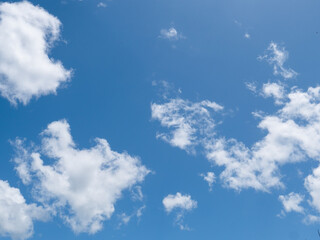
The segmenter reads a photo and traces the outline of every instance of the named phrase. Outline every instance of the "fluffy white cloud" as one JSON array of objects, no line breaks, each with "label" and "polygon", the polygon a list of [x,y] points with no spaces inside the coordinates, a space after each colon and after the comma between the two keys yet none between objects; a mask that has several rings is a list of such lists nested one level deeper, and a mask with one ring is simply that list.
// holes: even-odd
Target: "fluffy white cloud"
[{"label": "fluffy white cloud", "polygon": [[204,180],[208,183],[209,187],[209,191],[212,191],[213,183],[215,182],[215,178],[216,178],[214,173],[212,172],[207,172],[207,174],[202,174],[199,176],[203,177]]},{"label": "fluffy white cloud", "polygon": [[184,36],[182,34],[178,33],[178,31],[173,27],[172,27],[168,29],[161,29],[160,33],[160,37],[165,39],[172,40],[178,40],[182,38],[184,38]]},{"label": "fluffy white cloud", "polygon": [[59,20],[40,7],[33,5],[26,1],[13,3],[0,3],[0,92],[2,96],[6,98],[13,104],[20,102],[25,105],[29,102],[31,98],[56,93],[57,88],[64,82],[70,78],[71,72],[63,67],[62,63],[49,57],[48,54],[54,43],[60,36],[60,28],[61,24]]},{"label": "fluffy white cloud", "polygon": [[182,195],[182,194],[178,192],[174,195],[170,194],[163,199],[163,204],[167,213],[171,213],[172,211],[177,210],[175,213],[175,224],[177,224],[181,230],[190,230],[188,226],[184,224],[184,220],[183,222],[184,216],[186,211],[190,211],[193,209],[197,208],[197,201],[193,200],[190,195]]},{"label": "fluffy white cloud", "polygon": [[[18,150],[16,160],[18,172],[25,183],[32,184],[36,199],[46,206],[50,207],[53,212],[57,211],[62,218],[70,225],[75,232],[85,232],[94,233],[102,228],[103,221],[110,218],[114,211],[114,205],[121,196],[123,191],[132,187],[136,184],[143,181],[149,170],[141,164],[139,158],[130,156],[126,153],[119,153],[112,151],[108,143],[105,139],[96,138],[96,146],[89,149],[78,149],[75,144],[70,133],[70,129],[69,124],[64,120],[50,123],[46,130],[41,133],[42,139],[42,145],[30,150],[25,149],[21,140],[16,140],[16,146]],[[43,156],[48,160],[44,163]]]},{"label": "fluffy white cloud", "polygon": [[282,100],[283,100],[285,94],[285,90],[283,86],[281,84],[275,83],[265,83],[264,85],[263,83],[262,92],[263,96],[268,97],[272,97],[275,99],[275,103],[278,104],[282,104]]},{"label": "fluffy white cloud", "polygon": [[271,42],[267,50],[267,54],[263,56],[261,56],[257,59],[264,60],[266,60],[269,64],[273,65],[274,75],[281,75],[283,78],[288,79],[293,78],[297,76],[297,72],[290,68],[285,68],[284,65],[285,61],[287,60],[289,55],[287,51],[283,47],[279,47],[276,43],[272,42]]},{"label": "fluffy white cloud", "polygon": [[170,194],[163,199],[163,201],[162,201],[166,211],[167,212],[169,213],[175,209],[180,209],[189,211],[197,207],[197,202],[194,200],[192,200],[190,195],[182,195],[182,194],[178,192],[174,195]]},{"label": "fluffy white cloud", "polygon": [[166,141],[172,145],[180,148],[186,150],[190,147],[198,144],[199,140],[198,134],[203,137],[214,133],[213,131],[215,124],[211,116],[212,112],[216,112],[221,110],[224,108],[215,102],[205,101],[194,103],[186,100],[178,99],[172,99],[168,102],[163,104],[157,104],[153,103],[151,106],[152,114],[152,118],[160,121],[161,125],[172,130],[170,133],[165,133],[157,134],[157,137]]},{"label": "fluffy white cloud", "polygon": [[26,239],[32,236],[33,232],[33,220],[40,220],[44,221],[48,219],[48,215],[46,211],[41,207],[39,207],[34,204],[27,204],[24,198],[21,194],[19,189],[11,187],[8,182],[0,180],[0,235],[4,237],[10,237],[13,239]]},{"label": "fluffy white cloud", "polygon": [[297,212],[302,213],[304,212],[304,208],[301,206],[300,205],[303,200],[304,200],[304,196],[301,195],[296,193],[291,192],[290,194],[286,195],[281,195],[279,196],[279,200],[282,202],[285,212],[289,213],[290,212]]}]

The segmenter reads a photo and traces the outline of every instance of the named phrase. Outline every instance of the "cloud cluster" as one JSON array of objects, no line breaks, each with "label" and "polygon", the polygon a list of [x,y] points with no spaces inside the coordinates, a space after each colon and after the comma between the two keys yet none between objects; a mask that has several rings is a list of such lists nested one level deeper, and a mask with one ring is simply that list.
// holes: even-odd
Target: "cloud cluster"
[{"label": "cloud cluster", "polygon": [[59,86],[70,78],[71,71],[64,68],[61,62],[53,59],[48,56],[50,50],[53,46],[54,42],[58,40],[60,36],[60,30],[61,24],[59,20],[40,7],[33,5],[26,1],[14,3],[0,3],[0,92],[3,97],[7,99],[13,104],[20,102],[26,105],[32,98],[55,93]]},{"label": "cloud cluster", "polygon": [[[143,181],[149,171],[145,166],[141,165],[140,160],[125,153],[119,153],[112,151],[108,143],[105,139],[96,139],[96,146],[88,149],[78,149],[75,144],[70,133],[70,125],[64,120],[53,122],[41,133],[42,139],[42,145],[29,150],[23,146],[23,141],[17,139],[15,143],[17,150],[17,155],[14,160],[17,165],[17,172],[25,184],[30,184],[33,188],[35,199],[51,210],[52,213],[57,212],[71,227],[75,233],[84,232],[95,233],[101,229],[104,220],[109,219],[115,210],[114,205],[121,196],[123,191],[132,187],[136,184]],[[50,160],[44,161],[43,157]]]},{"label": "cloud cluster", "polygon": [[41,207],[37,206],[34,204],[27,204],[24,198],[20,193],[19,189],[11,187],[8,182],[0,180],[0,235],[4,237],[9,237],[20,240],[26,239],[32,236],[33,232],[33,221],[35,220],[46,221],[49,216],[47,212]]},{"label": "cloud cluster", "polygon": [[[159,135],[172,145],[190,152],[195,144],[201,146],[206,158],[214,165],[223,168],[219,176],[224,186],[238,191],[249,188],[268,192],[275,188],[284,188],[283,176],[280,171],[283,165],[312,160],[316,162],[320,162],[320,87],[309,87],[306,91],[295,87],[288,89],[282,82],[276,83],[269,82],[263,85],[259,95],[274,98],[278,110],[271,114],[260,113],[255,115],[261,119],[257,127],[265,132],[265,136],[250,146],[235,139],[228,139],[215,132],[215,121],[211,114],[198,114],[205,112],[201,104],[179,99],[172,99],[166,103],[158,105],[153,104],[151,109],[153,118],[159,120],[162,126],[167,127],[168,131]],[[275,43],[271,43],[268,49],[270,54],[263,57],[274,66],[274,73],[279,74],[285,79],[296,77],[296,71],[283,67],[288,55],[284,48],[279,48]],[[316,167],[310,175],[305,178],[304,185],[311,197],[309,204],[320,212],[320,167]],[[294,211],[309,214],[305,217],[310,221],[315,219],[311,214],[305,213],[300,205],[305,200],[301,195],[292,193],[286,196],[282,194],[279,199],[283,202],[285,212]],[[209,181],[208,176],[203,175],[204,179]],[[258,91],[254,85],[254,92]],[[176,144],[176,142],[183,143],[185,144]]]}]

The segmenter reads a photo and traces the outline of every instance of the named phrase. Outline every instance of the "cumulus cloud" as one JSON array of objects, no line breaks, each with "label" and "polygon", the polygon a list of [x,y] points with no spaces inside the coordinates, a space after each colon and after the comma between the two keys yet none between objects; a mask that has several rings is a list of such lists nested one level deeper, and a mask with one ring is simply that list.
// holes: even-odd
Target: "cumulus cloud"
[{"label": "cumulus cloud", "polygon": [[164,198],[162,202],[167,213],[171,213],[172,211],[177,210],[176,214],[175,223],[179,226],[181,230],[189,230],[189,228],[186,224],[185,226],[183,222],[184,215],[186,211],[190,211],[193,209],[197,208],[197,201],[193,200],[190,195],[182,195],[182,194],[178,192],[174,195],[170,194]]},{"label": "cumulus cloud", "polygon": [[58,18],[54,17],[42,8],[34,5],[26,1],[13,3],[0,3],[0,92],[3,97],[7,99],[13,104],[20,102],[26,105],[33,97],[37,98],[44,95],[55,94],[58,87],[70,78],[71,71],[65,69],[60,61],[55,60],[48,56],[50,50],[53,46],[55,41],[59,40],[61,23]]},{"label": "cumulus cloud", "polygon": [[24,183],[29,183],[33,188],[34,198],[52,210],[52,212],[57,212],[72,229],[77,233],[82,232],[95,233],[101,229],[104,221],[110,218],[115,210],[114,206],[116,202],[121,196],[123,191],[132,187],[136,184],[143,181],[149,170],[141,164],[139,158],[131,156],[126,153],[113,152],[105,139],[96,138],[96,146],[88,149],[79,149],[74,142],[70,133],[70,125],[64,120],[50,123],[45,131],[41,132],[42,140],[42,145],[29,149],[25,148],[22,140],[16,140],[17,155],[14,161],[16,162],[18,172]]},{"label": "cumulus cloud", "polygon": [[197,207],[197,202],[193,200],[192,200],[190,195],[182,195],[182,194],[178,192],[174,195],[170,194],[163,199],[163,204],[167,213],[168,212],[169,213],[175,209],[192,210],[192,209]]},{"label": "cumulus cloud", "polygon": [[304,196],[300,195],[301,194],[291,192],[287,195],[281,195],[280,194],[279,199],[282,203],[284,208],[284,211],[288,213],[291,212],[297,212],[302,213],[304,212],[304,208],[301,206],[300,205],[303,200],[304,200]]},{"label": "cumulus cloud", "polygon": [[267,50],[267,53],[263,56],[259,56],[258,59],[262,60],[266,60],[269,64],[273,66],[274,75],[279,75],[283,77],[284,79],[288,79],[293,78],[297,76],[297,72],[290,68],[286,68],[285,69],[284,64],[288,58],[289,54],[285,49],[284,47],[280,47],[277,43],[271,42]]},{"label": "cumulus cloud", "polygon": [[168,29],[161,29],[160,34],[160,36],[159,37],[164,39],[171,40],[178,40],[184,38],[184,37],[181,33],[177,33],[179,32],[173,27],[172,27]]},{"label": "cumulus cloud", "polygon": [[157,137],[162,139],[174,146],[186,150],[193,146],[198,144],[199,140],[199,135],[203,137],[214,133],[213,130],[215,126],[215,121],[210,117],[214,111],[215,112],[222,110],[222,106],[214,102],[208,101],[193,103],[189,101],[181,99],[172,99],[168,102],[163,104],[152,103],[151,107],[152,113],[152,118],[160,121],[161,125],[172,130],[171,132],[157,134]]},{"label": "cumulus cloud", "polygon": [[199,176],[203,177],[204,180],[208,183],[209,187],[209,191],[212,191],[213,183],[215,182],[215,178],[216,178],[214,173],[212,172],[207,172],[206,174],[202,174]]},{"label": "cumulus cloud", "polygon": [[0,180],[0,235],[3,237],[9,237],[13,239],[23,240],[28,238],[32,236],[33,232],[33,221],[36,220],[46,221],[49,216],[47,212],[42,208],[34,204],[27,204],[24,198],[21,194],[19,189],[11,187],[8,182]]}]

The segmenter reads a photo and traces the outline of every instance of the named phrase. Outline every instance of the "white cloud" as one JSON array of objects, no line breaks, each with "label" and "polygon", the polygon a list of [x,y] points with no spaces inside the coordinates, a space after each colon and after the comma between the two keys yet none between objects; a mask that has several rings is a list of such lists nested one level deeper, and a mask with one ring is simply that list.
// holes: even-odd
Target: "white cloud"
[{"label": "white cloud", "polygon": [[185,38],[181,33],[177,33],[179,32],[173,27],[172,27],[168,29],[161,29],[160,33],[160,37],[164,39],[173,40],[177,40]]},{"label": "white cloud", "polygon": [[261,56],[257,59],[264,60],[266,60],[269,64],[273,65],[274,75],[281,75],[284,79],[288,79],[293,78],[297,76],[297,72],[290,68],[286,68],[285,69],[284,64],[288,58],[289,55],[287,51],[283,47],[279,47],[276,43],[272,42],[271,42],[267,50],[267,54],[263,56]]},{"label": "white cloud", "polygon": [[13,239],[23,240],[28,238],[32,236],[33,232],[33,221],[36,220],[46,221],[49,216],[45,210],[41,207],[39,207],[34,204],[27,204],[24,198],[21,194],[19,189],[11,187],[8,182],[0,180],[0,235],[4,237],[9,237]]},{"label": "white cloud", "polygon": [[301,206],[300,205],[303,200],[304,200],[304,196],[301,195],[296,193],[295,193],[292,192],[287,195],[281,195],[279,196],[279,200],[282,202],[285,212],[289,213],[290,212],[297,212],[302,213],[304,212],[304,208]]},{"label": "white cloud", "polygon": [[275,103],[278,104],[282,104],[282,101],[285,95],[285,91],[283,86],[277,83],[264,83],[262,89],[262,93],[264,97],[272,97],[275,99]]},{"label": "white cloud", "polygon": [[214,120],[210,117],[212,113],[222,110],[224,108],[215,102],[205,101],[194,103],[180,99],[171,99],[170,101],[164,104],[157,104],[153,103],[151,106],[152,114],[152,118],[160,121],[162,126],[166,127],[172,130],[170,133],[161,133],[156,136],[166,141],[172,145],[180,148],[186,150],[190,147],[198,144],[199,139],[198,135],[203,136],[210,134],[214,134],[213,130],[215,126]]},{"label": "white cloud", "polygon": [[209,191],[212,191],[213,183],[215,182],[215,178],[216,178],[214,173],[212,172],[207,172],[207,174],[202,174],[199,176],[203,177],[204,180],[208,183],[209,187]]},{"label": "white cloud", "polygon": [[249,33],[245,33],[244,36],[246,39],[250,39],[251,37]]},{"label": "white cloud", "polygon": [[167,212],[169,213],[175,209],[180,209],[184,210],[189,211],[197,207],[197,202],[194,200],[192,200],[190,195],[182,195],[182,194],[178,192],[174,195],[170,194],[163,199],[163,201],[162,201],[166,211]]},{"label": "white cloud", "polygon": [[63,67],[62,63],[53,59],[48,56],[50,50],[53,46],[54,42],[58,40],[60,36],[60,28],[61,24],[58,18],[54,17],[39,6],[35,6],[26,1],[13,3],[0,3],[0,92],[2,96],[6,98],[13,104],[20,102],[27,105],[31,98],[51,94],[55,94],[58,87],[70,78],[71,72]]},{"label": "white cloud", "polygon": [[[77,148],[72,138],[69,125],[65,120],[50,123],[46,130],[41,133],[42,139],[42,145],[27,151],[20,140],[16,140],[16,146],[18,150],[18,156],[14,159],[18,167],[18,172],[25,183],[30,183],[33,187],[36,199],[46,206],[50,207],[53,212],[57,211],[62,218],[68,223],[75,232],[85,232],[94,233],[101,229],[104,220],[109,219],[115,210],[114,205],[121,196],[123,191],[132,187],[136,184],[143,181],[149,170],[141,164],[139,158],[130,156],[126,153],[119,153],[112,151],[108,143],[105,139],[96,138],[96,146],[88,149],[81,149]],[[19,171],[20,165],[25,170]],[[46,164],[43,158],[47,159]]]},{"label": "white cloud", "polygon": [[197,201],[193,200],[190,195],[182,195],[182,194],[178,192],[174,195],[170,194],[164,198],[162,202],[164,206],[167,213],[171,213],[172,211],[177,210],[175,218],[175,224],[177,224],[181,230],[190,230],[190,228],[186,225],[185,225],[183,220],[186,211],[190,211],[193,209],[197,208]]}]

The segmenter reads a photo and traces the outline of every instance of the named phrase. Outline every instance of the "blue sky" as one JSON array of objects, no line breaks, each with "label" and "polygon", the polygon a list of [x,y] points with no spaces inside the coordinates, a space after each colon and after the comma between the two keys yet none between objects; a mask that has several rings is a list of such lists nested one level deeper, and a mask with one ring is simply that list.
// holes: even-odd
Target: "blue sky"
[{"label": "blue sky", "polygon": [[319,73],[320,39],[319,2],[314,0],[252,1],[179,1],[175,0],[133,1],[60,0],[56,1],[0,2],[0,129],[1,166],[0,171],[0,238],[5,239],[230,239],[317,239],[320,219],[320,90],[318,86]]}]

